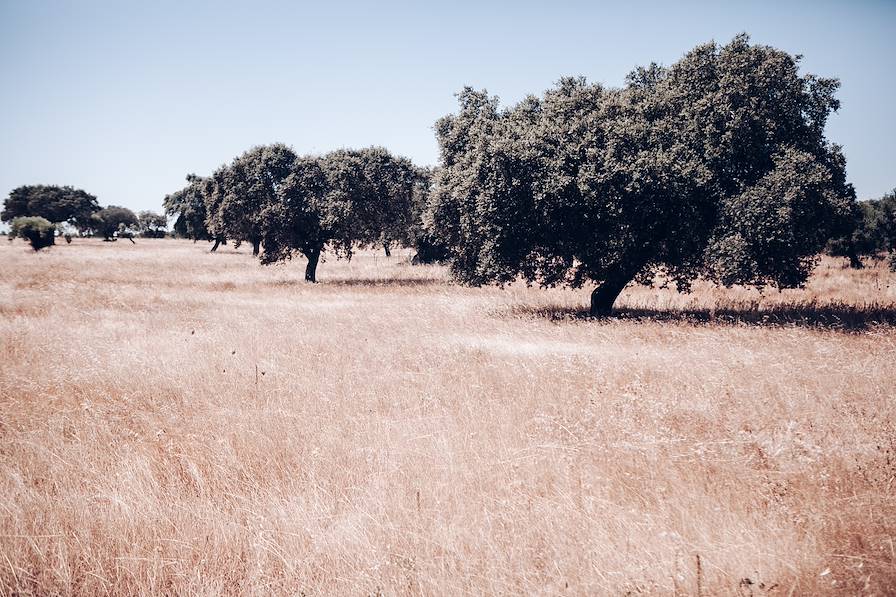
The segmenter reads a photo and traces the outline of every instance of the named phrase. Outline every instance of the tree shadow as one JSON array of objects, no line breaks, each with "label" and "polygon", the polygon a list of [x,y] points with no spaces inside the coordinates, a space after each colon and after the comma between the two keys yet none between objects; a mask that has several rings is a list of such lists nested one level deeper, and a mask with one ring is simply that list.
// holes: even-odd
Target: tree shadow
[{"label": "tree shadow", "polygon": [[447,285],[450,283],[442,278],[433,277],[429,278],[356,278],[329,280],[320,281],[320,285],[327,286],[354,287],[383,287],[404,288],[425,287],[430,286]]},{"label": "tree shadow", "polygon": [[[369,288],[373,287],[392,288],[416,288],[450,284],[446,279],[433,277],[431,278],[354,278],[325,280],[319,280],[316,285],[322,287]],[[269,283],[274,286],[297,286],[311,283],[301,279],[290,279],[288,280],[279,280]]]},{"label": "tree shadow", "polygon": [[696,325],[715,325],[777,327],[799,327],[846,331],[860,331],[883,326],[896,328],[896,303],[886,304],[872,304],[860,306],[842,303],[821,303],[807,302],[760,306],[751,303],[713,308],[658,309],[621,307],[606,318],[593,318],[586,309],[558,306],[517,306],[510,309],[511,314],[517,316],[540,317],[556,322],[569,321],[594,321],[598,320],[672,322]]}]

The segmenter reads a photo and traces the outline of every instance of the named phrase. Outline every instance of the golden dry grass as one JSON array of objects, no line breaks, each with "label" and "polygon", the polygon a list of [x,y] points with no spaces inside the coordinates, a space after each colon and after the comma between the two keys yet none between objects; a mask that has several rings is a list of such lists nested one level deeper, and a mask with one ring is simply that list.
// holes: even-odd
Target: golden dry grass
[{"label": "golden dry grass", "polygon": [[19,242],[0,245],[0,592],[4,594],[499,594],[886,594],[896,590],[896,277],[881,265],[855,273],[826,258],[806,290],[777,293],[698,287],[692,295],[642,288],[625,291],[623,318],[597,322],[577,317],[588,297],[586,291],[458,288],[440,267],[416,267],[366,251],[350,262],[322,263],[318,286],[302,282],[302,262],[263,268],[244,249],[208,254],[206,245],[171,240],[111,244],[81,239],[36,255]]}]

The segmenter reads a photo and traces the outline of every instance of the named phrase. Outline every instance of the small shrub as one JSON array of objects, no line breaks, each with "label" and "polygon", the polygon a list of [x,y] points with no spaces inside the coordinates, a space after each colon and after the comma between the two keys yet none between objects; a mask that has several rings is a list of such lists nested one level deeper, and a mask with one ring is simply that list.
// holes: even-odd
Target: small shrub
[{"label": "small shrub", "polygon": [[10,238],[22,237],[26,239],[35,251],[55,244],[55,236],[56,228],[51,222],[42,217],[20,217],[13,220],[11,225]]},{"label": "small shrub", "polygon": [[63,235],[63,236],[67,244],[71,244],[72,240],[72,234],[68,232]]}]

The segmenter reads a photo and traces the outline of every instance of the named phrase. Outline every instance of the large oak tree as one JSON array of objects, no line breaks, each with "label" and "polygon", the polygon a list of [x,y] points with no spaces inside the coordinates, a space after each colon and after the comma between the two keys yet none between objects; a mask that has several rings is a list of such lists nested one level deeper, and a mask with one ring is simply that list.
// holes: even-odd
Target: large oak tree
[{"label": "large oak tree", "polygon": [[607,314],[623,288],[633,280],[648,283],[661,271],[685,291],[698,276],[723,284],[792,287],[803,284],[831,233],[849,216],[855,193],[845,179],[845,162],[839,147],[828,142],[823,133],[828,115],[838,108],[837,80],[799,74],[799,58],[768,46],[754,45],[742,34],[723,47],[711,42],[693,49],[669,69],[654,65],[631,72],[624,88],[614,89],[568,77],[540,97],[529,97],[511,108],[500,109],[497,99],[469,88],[459,94],[460,110],[436,122],[442,164],[435,179],[427,220],[432,235],[452,250],[451,267],[458,278],[470,284],[508,283],[520,278],[545,286],[597,284],[590,301],[593,315]]}]

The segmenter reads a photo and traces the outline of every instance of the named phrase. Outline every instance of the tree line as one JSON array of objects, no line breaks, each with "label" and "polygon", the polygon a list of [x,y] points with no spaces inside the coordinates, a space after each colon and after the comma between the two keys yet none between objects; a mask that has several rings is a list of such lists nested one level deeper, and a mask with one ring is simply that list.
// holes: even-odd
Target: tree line
[{"label": "tree line", "polygon": [[11,223],[10,237],[22,236],[28,240],[36,250],[54,244],[57,233],[70,242],[72,231],[82,236],[98,235],[109,241],[119,238],[132,238],[137,234],[147,237],[163,237],[167,231],[168,225],[166,216],[149,211],[142,211],[136,214],[130,209],[114,205],[103,207],[99,205],[97,197],[83,190],[68,186],[46,185],[25,185],[12,190],[5,201],[0,220]]},{"label": "tree line", "polygon": [[342,258],[350,258],[357,247],[383,246],[388,255],[393,245],[410,246],[425,243],[427,234],[422,225],[422,215],[428,194],[430,172],[379,147],[356,150],[345,149],[318,156],[300,156],[282,143],[254,147],[206,177],[189,174],[186,187],[164,198],[165,213],[175,217],[174,230],[191,239],[214,241],[213,252],[223,242],[250,243],[256,256],[267,264],[301,255],[307,259],[305,279],[316,282],[316,268],[325,249]]},{"label": "tree line", "polygon": [[862,257],[880,258],[885,253],[889,254],[890,269],[896,272],[896,188],[879,199],[857,202],[853,207],[849,224],[846,232],[830,241],[828,251],[831,255],[847,257],[852,268],[859,269],[863,268]]},{"label": "tree line", "polygon": [[[896,195],[859,203],[845,173],[846,162],[840,147],[824,137],[828,116],[839,108],[838,80],[800,73],[800,58],[739,35],[727,44],[700,44],[668,68],[654,64],[631,71],[622,87],[608,87],[578,78],[562,78],[554,88],[504,107],[485,91],[466,88],[458,95],[458,110],[435,123],[440,165],[426,170],[379,147],[300,156],[282,143],[254,147],[207,176],[188,175],[185,186],[163,200],[178,235],[215,243],[249,243],[263,264],[301,256],[307,259],[306,280],[315,281],[317,265],[324,251],[349,259],[357,247],[416,246],[419,260],[446,260],[457,279],[470,285],[505,284],[521,279],[544,287],[592,285],[591,310],[596,316],[608,313],[622,289],[631,282],[672,284],[686,292],[698,277],[724,285],[802,287],[822,251],[849,257],[855,267],[863,256],[889,251],[896,269]],[[88,199],[68,188],[77,211],[46,212],[48,221],[101,227]],[[38,215],[9,207],[22,202],[11,194],[3,214]]]}]

